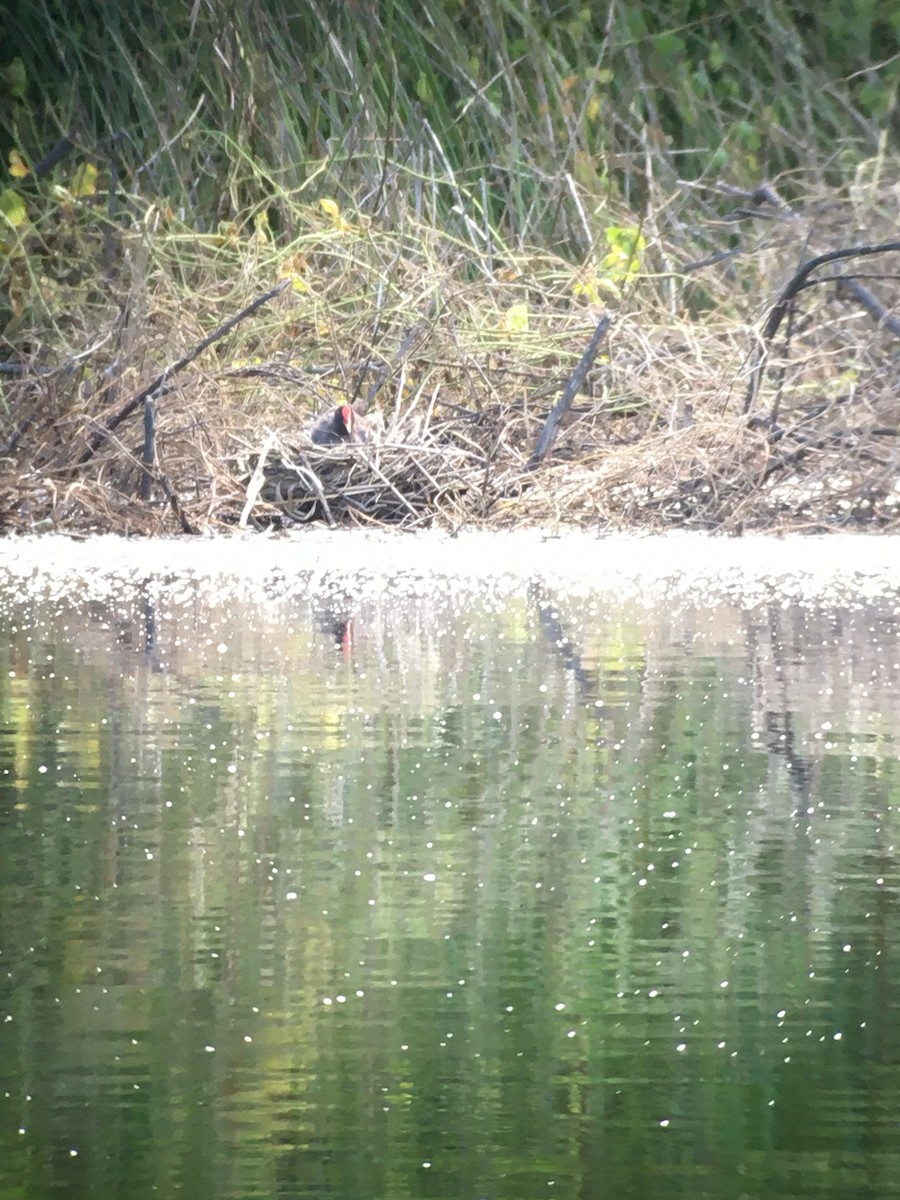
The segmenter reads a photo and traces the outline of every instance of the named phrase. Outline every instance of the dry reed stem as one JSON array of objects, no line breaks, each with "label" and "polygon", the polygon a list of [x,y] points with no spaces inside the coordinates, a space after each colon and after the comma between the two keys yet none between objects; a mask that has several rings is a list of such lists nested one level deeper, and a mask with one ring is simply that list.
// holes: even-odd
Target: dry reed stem
[{"label": "dry reed stem", "polygon": [[[4,528],[114,529],[145,533],[247,524],[293,523],[318,515],[333,521],[427,525],[554,523],[662,529],[685,525],[716,529],[858,526],[896,528],[900,463],[895,409],[900,367],[892,334],[832,284],[803,292],[789,341],[776,337],[751,420],[740,414],[761,326],[804,246],[818,253],[846,235],[854,206],[827,204],[748,228],[741,255],[675,281],[650,276],[650,260],[700,257],[703,247],[673,210],[656,218],[662,241],[648,252],[648,273],[634,283],[546,463],[530,474],[525,468],[542,426],[596,327],[598,312],[571,291],[582,270],[544,252],[520,256],[493,279],[471,278],[457,248],[432,229],[377,234],[361,225],[342,238],[314,223],[287,255],[238,245],[230,252],[235,271],[223,274],[219,248],[194,235],[140,240],[145,268],[130,278],[128,303],[141,317],[138,331],[123,321],[121,307],[72,309],[68,362],[55,373],[0,375],[7,416],[0,472],[0,520]],[[282,293],[184,372],[158,401],[157,483],[149,505],[139,503],[141,429],[138,412],[98,444],[96,438],[123,403],[271,284],[288,257],[306,289]],[[303,437],[315,412],[368,397],[376,385],[385,439],[371,448],[322,452]],[[897,219],[898,195],[887,188],[865,210],[872,239]],[[896,313],[900,296],[893,259],[866,286],[877,291],[886,312]],[[527,309],[528,329],[507,323],[513,305]],[[702,284],[706,309],[690,311]],[[92,443],[99,446],[88,464],[77,460]],[[79,344],[94,348],[75,361]]]}]

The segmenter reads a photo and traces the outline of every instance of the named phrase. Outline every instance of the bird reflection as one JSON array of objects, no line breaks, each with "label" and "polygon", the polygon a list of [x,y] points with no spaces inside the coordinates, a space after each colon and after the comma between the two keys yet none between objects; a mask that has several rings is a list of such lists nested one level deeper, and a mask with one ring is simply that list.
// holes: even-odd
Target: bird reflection
[{"label": "bird reflection", "polygon": [[354,645],[354,617],[356,605],[353,597],[348,593],[338,593],[325,600],[315,603],[312,612],[314,628],[328,637],[336,650],[341,652],[344,657],[349,657],[352,653]]}]

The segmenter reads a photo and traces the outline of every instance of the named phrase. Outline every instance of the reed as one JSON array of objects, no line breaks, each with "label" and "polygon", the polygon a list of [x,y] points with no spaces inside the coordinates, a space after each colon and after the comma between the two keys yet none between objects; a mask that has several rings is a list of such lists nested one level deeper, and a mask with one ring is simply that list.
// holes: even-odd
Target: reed
[{"label": "reed", "polygon": [[[377,474],[354,466],[353,503],[328,505],[351,520],[564,521],[641,524],[763,525],[795,511],[800,523],[840,522],[848,511],[893,522],[891,404],[896,391],[893,259],[878,260],[875,307],[860,307],[860,291],[805,287],[758,389],[759,410],[795,431],[783,446],[743,408],[766,315],[799,261],[857,242],[888,242],[896,234],[896,163],[887,146],[895,116],[897,19],[886,5],[855,6],[851,19],[829,5],[812,17],[786,2],[751,7],[687,2],[574,7],[545,0],[469,0],[328,4],[324,0],[105,6],[24,0],[6,17],[0,131],[11,169],[0,190],[0,426],[2,518],[9,527],[199,528],[255,518],[247,493],[255,476],[270,520],[288,483],[298,437],[318,410],[372,399],[388,431]],[[527,469],[542,424],[608,306],[617,319],[556,447],[540,473]],[[136,502],[145,473],[140,397],[160,375],[152,503]],[[213,331],[284,280],[289,287],[191,358]],[[862,479],[875,490],[868,511],[847,500]],[[326,496],[343,486],[331,463],[322,479],[312,468]],[[813,438],[804,412],[825,403]],[[809,478],[827,481],[808,509]]]}]

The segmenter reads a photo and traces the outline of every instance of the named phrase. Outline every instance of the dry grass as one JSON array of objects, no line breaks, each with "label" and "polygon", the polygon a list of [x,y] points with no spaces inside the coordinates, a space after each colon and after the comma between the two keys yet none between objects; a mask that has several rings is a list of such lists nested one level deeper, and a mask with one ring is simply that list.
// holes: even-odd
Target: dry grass
[{"label": "dry grass", "polygon": [[[23,344],[37,349],[4,375],[0,516],[5,529],[108,529],[144,533],[309,521],[427,525],[555,523],[660,529],[686,525],[734,531],[746,528],[896,527],[898,516],[897,337],[898,253],[834,266],[876,294],[888,314],[877,322],[843,283],[807,288],[769,350],[761,387],[748,414],[744,402],[765,315],[800,262],[826,250],[889,238],[897,227],[898,188],[871,182],[841,197],[815,196],[801,206],[757,205],[754,217],[722,221],[722,201],[691,191],[650,215],[645,228],[655,230],[637,272],[617,298],[604,279],[615,323],[548,459],[535,471],[526,465],[550,409],[588,342],[603,308],[580,284],[597,280],[597,253],[575,267],[560,254],[515,252],[495,241],[483,255],[409,216],[388,233],[352,215],[298,209],[303,231],[289,246],[278,246],[249,216],[245,227],[202,237],[148,210],[124,233],[115,281],[99,286],[91,271],[93,213],[85,210],[53,234],[81,264],[74,283],[51,279],[45,242],[27,249],[15,268],[30,285]],[[167,380],[155,399],[158,424],[150,496],[141,500],[143,406],[116,425],[116,416],[159,374],[280,278],[293,283]],[[385,431],[376,445],[327,451],[311,445],[304,432],[315,412],[349,401],[378,412]],[[725,260],[691,269],[735,233],[741,240]]]}]

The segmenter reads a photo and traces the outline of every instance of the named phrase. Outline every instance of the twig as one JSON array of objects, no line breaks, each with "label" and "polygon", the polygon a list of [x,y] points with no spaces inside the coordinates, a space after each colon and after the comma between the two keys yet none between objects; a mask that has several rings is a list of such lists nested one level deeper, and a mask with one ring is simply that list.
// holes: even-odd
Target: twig
[{"label": "twig", "polygon": [[605,314],[599,323],[588,346],[570,378],[562,395],[548,416],[526,469],[533,470],[540,464],[555,441],[561,421],[569,410],[595,359],[602,341],[611,324],[612,319],[609,314]]},{"label": "twig", "polygon": [[[299,477],[307,482],[315,493],[318,502],[328,525],[334,527],[335,521],[326,497],[321,481],[316,473],[311,467],[284,459],[283,465],[294,471]],[[275,494],[276,502],[282,504],[287,512],[287,507],[281,493],[281,482],[275,481]],[[314,507],[309,514],[301,518],[294,518],[307,522],[313,519],[315,512]],[[287,502],[294,504],[293,496]]]},{"label": "twig", "polygon": [[152,470],[156,455],[156,433],[155,406],[153,397],[148,397],[144,406],[144,429],[143,460],[144,468],[141,478],[141,499],[145,502],[150,500],[152,477]]},{"label": "twig", "polygon": [[596,238],[592,235],[589,222],[573,178],[567,171],[564,176],[566,186],[569,192],[580,221],[585,240],[584,246],[585,252],[592,252],[596,244]]},{"label": "twig", "polygon": [[203,94],[186,120],[179,130],[154,151],[152,155],[135,170],[134,177],[136,179],[151,168],[160,156],[168,152],[173,145],[185,134],[195,120],[206,102],[206,95]]},{"label": "twig", "polygon": [[[165,473],[157,463],[152,473],[153,478],[163,492],[164,496],[180,525],[183,532],[192,535],[200,534],[200,529],[191,522],[184,511],[178,496]],[[148,471],[146,465],[135,456],[133,452],[124,445],[119,438],[111,434],[110,438],[114,443],[115,447],[124,459],[137,466],[143,471]]]},{"label": "twig", "polygon": [[762,331],[760,344],[754,354],[754,362],[743,408],[744,415],[748,414],[760,391],[767,363],[771,343],[782,323],[800,292],[817,281],[811,281],[810,276],[821,267],[833,262],[855,257],[866,257],[900,250],[900,242],[891,242],[875,245],[863,245],[830,252],[815,257],[804,262],[785,287],[770,312]]},{"label": "twig", "polygon": [[101,348],[109,341],[112,334],[107,333],[91,346],[77,354],[69,357],[61,364],[54,366],[16,362],[6,362],[0,363],[0,374],[7,374],[17,377],[34,375],[38,376],[67,375],[72,373],[76,364],[88,358]]},{"label": "twig", "polygon": [[418,518],[420,514],[416,510],[406,497],[396,488],[370,457],[366,464],[370,471],[378,477],[387,488],[414,517]]},{"label": "twig", "polygon": [[109,167],[109,175],[107,213],[107,222],[104,234],[103,255],[104,276],[107,281],[111,280],[119,243],[117,220],[118,210],[118,192],[122,172],[121,151],[123,135],[119,129],[114,135]]},{"label": "twig", "polygon": [[206,349],[227,334],[241,322],[288,287],[291,281],[287,278],[274,288],[258,297],[249,305],[195,345],[186,355],[168,367],[149,385],[130,399],[106,425],[91,437],[86,449],[79,460],[80,466],[88,462],[108,439],[111,433],[149,398],[165,385],[167,381],[193,362]]},{"label": "twig", "polygon": [[33,167],[33,175],[39,179],[47,175],[55,166],[66,158],[75,147],[74,139],[75,135],[74,131],[70,131],[52,148],[48,154]]},{"label": "twig", "polygon": [[703,269],[734,258],[743,255],[744,251],[738,247],[719,251],[701,259],[680,263],[677,268],[678,273],[684,274]]},{"label": "twig", "polygon": [[805,441],[797,448],[784,454],[770,459],[767,463],[759,483],[764,484],[777,472],[797,464],[814,452],[831,446],[849,443],[855,445],[853,438],[861,432],[857,430],[849,431],[836,430],[826,432],[816,438]]},{"label": "twig", "polygon": [[260,452],[260,453],[252,475],[246,490],[246,499],[238,523],[240,529],[246,528],[248,519],[254,505],[265,482],[265,466],[268,455],[276,441],[276,435],[270,431]]},{"label": "twig", "polygon": [[871,292],[851,276],[838,276],[837,281],[838,294],[846,292],[864,308],[874,320],[892,333],[895,337],[900,337],[900,319],[894,317],[889,309]]},{"label": "twig", "polygon": [[384,365],[376,378],[370,386],[362,403],[357,406],[360,415],[366,415],[385,382],[394,375],[399,366],[402,366],[416,345],[432,328],[439,309],[441,295],[440,288],[436,295],[432,297],[428,310],[424,317],[409,329],[390,361]]}]

